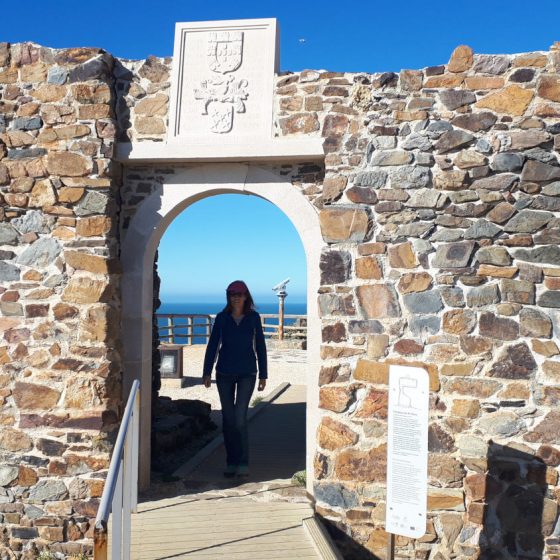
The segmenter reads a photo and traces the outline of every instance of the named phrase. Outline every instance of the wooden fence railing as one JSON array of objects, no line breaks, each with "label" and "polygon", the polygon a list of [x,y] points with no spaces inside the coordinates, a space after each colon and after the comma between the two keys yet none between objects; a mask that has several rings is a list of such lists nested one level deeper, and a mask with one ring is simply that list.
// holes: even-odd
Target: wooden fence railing
[{"label": "wooden fence railing", "polygon": [[[283,338],[290,338],[305,339],[307,336],[307,326],[306,315],[302,315],[284,314],[283,334]],[[279,338],[280,327],[278,314],[261,314],[264,334],[272,338]]]},{"label": "wooden fence railing", "polygon": [[205,342],[208,341],[215,315],[205,314],[156,314],[158,325],[158,330],[161,343],[162,342],[173,344],[179,343],[177,339],[187,340],[181,344],[194,345],[194,338],[204,338]]},{"label": "wooden fence railing", "polygon": [[[157,318],[159,335],[161,343],[193,345],[196,339],[202,339],[204,344],[208,342],[215,315],[207,314],[158,314]],[[301,340],[307,338],[307,326],[306,315],[296,315],[290,314],[284,315],[284,328],[280,329],[278,314],[261,314],[265,337],[278,339],[281,330],[283,335],[281,338],[293,338]]]}]

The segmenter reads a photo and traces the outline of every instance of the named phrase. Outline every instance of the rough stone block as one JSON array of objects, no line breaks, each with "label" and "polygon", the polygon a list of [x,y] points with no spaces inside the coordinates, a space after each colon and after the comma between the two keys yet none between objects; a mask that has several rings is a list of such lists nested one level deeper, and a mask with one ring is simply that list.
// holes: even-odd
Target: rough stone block
[{"label": "rough stone block", "polygon": [[48,155],[47,162],[47,169],[49,173],[53,175],[74,177],[87,175],[92,172],[93,165],[91,159],[77,153],[65,152],[52,152]]},{"label": "rough stone block", "polygon": [[390,246],[388,251],[389,261],[390,265],[394,268],[415,268],[418,264],[416,256],[411,243],[409,241],[404,243]]},{"label": "rough stone block", "polygon": [[376,448],[365,451],[351,448],[340,452],[335,461],[335,473],[338,479],[344,481],[371,482],[380,482],[385,480],[386,476],[386,456],[387,452],[385,443]]},{"label": "rough stone block", "polygon": [[388,284],[379,284],[377,285],[371,285],[359,286],[356,291],[359,304],[365,316],[369,319],[383,319],[387,317],[398,317],[400,313],[400,308],[397,295],[393,287]]},{"label": "rough stone block", "polygon": [[383,278],[383,272],[381,267],[376,257],[370,256],[357,258],[355,262],[356,272],[356,277],[362,279],[366,279],[379,280]]},{"label": "rough stone block", "polygon": [[537,88],[537,92],[540,97],[551,100],[551,101],[560,102],[560,78],[556,75],[547,75],[545,74],[540,77],[538,81]]},{"label": "rough stone block", "polygon": [[489,94],[478,101],[475,106],[479,108],[486,108],[499,113],[517,116],[523,115],[535,95],[531,90],[526,89],[516,85],[511,85],[496,93]]},{"label": "rough stone block", "polygon": [[443,307],[442,297],[438,291],[430,291],[428,292],[410,293],[403,296],[404,305],[411,314],[433,314],[439,312]]},{"label": "rough stone block", "polygon": [[314,497],[320,502],[325,503],[333,507],[341,507],[346,509],[354,507],[359,504],[357,495],[355,491],[347,488],[343,485],[339,483],[331,483],[319,482],[314,485]]},{"label": "rough stone block", "polygon": [[318,429],[317,437],[319,446],[325,449],[334,450],[349,446],[355,443],[358,439],[358,435],[346,425],[325,416],[321,422]]},{"label": "rough stone block", "polygon": [[537,365],[527,344],[523,342],[509,347],[502,351],[495,362],[492,365],[488,373],[489,377],[495,377],[509,379],[530,379],[536,370]]},{"label": "rough stone block", "polygon": [[535,304],[535,287],[534,283],[524,280],[519,280],[503,279],[500,284],[500,290],[503,301],[526,304]]},{"label": "rough stone block", "polygon": [[435,257],[433,258],[432,265],[437,268],[462,268],[467,266],[469,262],[475,246],[474,241],[467,241],[463,242],[457,242],[455,243],[443,244],[437,247]]},{"label": "rough stone block", "polygon": [[319,397],[319,407],[325,409],[335,412],[343,412],[348,406],[352,398],[352,392],[346,387],[335,387],[325,386],[320,388]]},{"label": "rough stone block", "polygon": [[365,240],[368,233],[370,218],[368,213],[365,209],[359,208],[350,208],[339,206],[325,207],[319,214],[321,230],[324,240],[328,243],[335,243],[348,241],[361,242]]},{"label": "rough stone block", "polygon": [[107,279],[99,280],[83,276],[73,276],[70,280],[62,295],[62,300],[66,302],[75,303],[96,303],[103,300],[107,295],[109,291],[109,285]]}]

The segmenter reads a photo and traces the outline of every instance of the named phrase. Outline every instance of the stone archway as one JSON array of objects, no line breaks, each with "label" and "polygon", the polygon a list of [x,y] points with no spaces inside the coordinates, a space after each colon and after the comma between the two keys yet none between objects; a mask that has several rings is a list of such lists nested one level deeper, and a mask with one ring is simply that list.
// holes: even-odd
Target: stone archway
[{"label": "stone archway", "polygon": [[258,196],[272,203],[290,219],[299,234],[306,256],[307,278],[308,348],[308,374],[306,435],[307,439],[306,460],[308,491],[312,490],[315,446],[315,434],[318,421],[318,380],[320,365],[320,325],[316,299],[319,286],[319,261],[323,243],[317,210],[291,183],[269,170],[245,164],[209,164],[186,168],[177,168],[172,176],[141,204],[129,225],[122,244],[121,262],[123,267],[122,288],[122,330],[124,365],[123,399],[134,379],[141,379],[141,426],[139,487],[146,488],[150,482],[151,374],[151,353],[153,286],[153,263],[156,250],[167,227],[181,212],[194,203],[208,197],[223,194],[244,194]]}]

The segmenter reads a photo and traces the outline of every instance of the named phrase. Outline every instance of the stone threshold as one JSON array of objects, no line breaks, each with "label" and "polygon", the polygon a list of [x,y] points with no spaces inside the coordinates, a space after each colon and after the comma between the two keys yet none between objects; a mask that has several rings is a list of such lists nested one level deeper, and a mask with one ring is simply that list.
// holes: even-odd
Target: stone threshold
[{"label": "stone threshold", "polygon": [[316,516],[314,516],[303,519],[302,524],[313,544],[315,549],[322,560],[343,560],[343,558],[327,531],[320,521]]},{"label": "stone threshold", "polygon": [[151,141],[127,143],[122,142],[116,144],[116,159],[121,162],[141,163],[226,162],[246,162],[250,161],[265,162],[280,162],[284,161],[295,162],[322,161],[325,157],[322,138],[291,138],[257,139],[251,138],[251,142],[224,143],[202,144],[204,143],[190,144],[183,142],[163,142]]}]

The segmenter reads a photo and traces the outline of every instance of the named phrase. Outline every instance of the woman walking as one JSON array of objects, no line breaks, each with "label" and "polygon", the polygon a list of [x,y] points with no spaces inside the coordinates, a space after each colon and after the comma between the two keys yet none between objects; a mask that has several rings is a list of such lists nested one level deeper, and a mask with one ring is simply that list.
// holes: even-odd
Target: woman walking
[{"label": "woman walking", "polygon": [[236,475],[244,477],[249,476],[249,461],[247,415],[250,398],[255,386],[258,371],[258,391],[265,390],[267,375],[267,359],[265,342],[260,315],[255,311],[253,299],[244,281],[236,280],[226,288],[227,306],[216,316],[205,355],[203,370],[203,383],[208,389],[211,385],[211,375],[217,355],[216,372],[216,382],[222,408],[223,433],[226,451],[226,467],[223,475],[230,478]]}]

